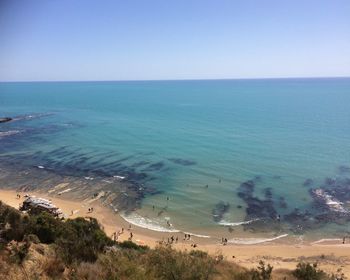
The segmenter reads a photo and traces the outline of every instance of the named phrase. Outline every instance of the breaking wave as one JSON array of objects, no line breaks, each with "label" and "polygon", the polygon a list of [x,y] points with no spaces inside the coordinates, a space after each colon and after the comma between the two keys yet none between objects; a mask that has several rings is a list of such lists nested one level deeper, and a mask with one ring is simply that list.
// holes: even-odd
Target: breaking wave
[{"label": "breaking wave", "polygon": [[[163,224],[161,220],[153,220],[149,218],[143,217],[136,213],[133,213],[128,215],[122,214],[120,215],[123,219],[129,223],[139,227],[159,232],[180,233],[189,234],[196,237],[203,238],[211,238],[211,236],[199,234],[188,232],[182,231],[171,227],[167,227]],[[169,218],[165,218],[164,221],[169,220]]]},{"label": "breaking wave", "polygon": [[318,244],[326,242],[340,242],[343,240],[339,238],[330,239],[332,238],[324,238],[326,239],[322,239],[312,242],[311,245]]},{"label": "breaking wave", "polygon": [[17,130],[11,130],[2,132],[0,130],[0,139],[4,137],[15,135],[21,133],[21,131]]},{"label": "breaking wave", "polygon": [[269,242],[288,236],[288,234],[283,234],[276,237],[270,238],[236,238],[228,240],[228,243],[236,244],[249,245],[253,245],[262,243]]},{"label": "breaking wave", "polygon": [[170,227],[168,228],[162,225],[161,221],[154,220],[147,218],[141,216],[136,213],[133,213],[128,215],[122,214],[120,215],[123,219],[129,223],[139,227],[159,232],[181,232],[178,230]]},{"label": "breaking wave", "polygon": [[221,221],[217,224],[224,226],[236,226],[248,224],[252,223],[261,219],[253,219],[251,220],[239,222],[228,222],[224,220]]}]

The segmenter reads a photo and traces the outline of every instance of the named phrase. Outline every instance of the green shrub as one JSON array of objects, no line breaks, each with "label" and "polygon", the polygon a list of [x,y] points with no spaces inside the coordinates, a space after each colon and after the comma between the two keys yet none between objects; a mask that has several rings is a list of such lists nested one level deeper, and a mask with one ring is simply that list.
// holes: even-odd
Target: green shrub
[{"label": "green shrub", "polygon": [[33,234],[37,236],[42,243],[49,244],[55,242],[57,238],[61,235],[63,227],[63,223],[50,214],[45,212],[41,212],[40,214],[29,217],[29,222],[26,228],[26,234]]},{"label": "green shrub", "polygon": [[63,230],[61,236],[57,239],[56,244],[59,252],[63,257],[65,262],[69,264],[74,261],[78,261],[92,262],[96,261],[98,254],[102,252],[106,246],[110,246],[114,244],[114,243],[111,239],[107,237],[98,224],[96,219],[91,218],[87,220],[83,218],[78,218],[71,220],[67,220],[64,224]]},{"label": "green shrub", "polygon": [[174,279],[172,280],[181,279],[189,279],[193,280],[210,279],[216,272],[215,267],[215,263],[214,259],[208,256],[200,258],[194,257],[189,254],[185,252],[179,252],[167,247],[158,247],[149,253],[146,260],[147,265],[146,268],[148,273],[152,275],[153,274],[158,279]]},{"label": "green shrub", "polygon": [[1,233],[0,238],[1,238],[8,242],[9,241],[13,240],[17,241],[21,241],[22,240],[24,235],[25,225],[28,220],[28,218],[27,217],[23,217],[19,211],[11,207],[4,204],[0,201],[0,231]]},{"label": "green shrub", "polygon": [[64,262],[63,264],[62,260],[56,257],[48,257],[43,264],[43,271],[50,277],[54,279],[60,279],[63,277],[61,277],[65,269]]},{"label": "green shrub", "polygon": [[94,263],[81,263],[77,271],[79,279],[134,279],[141,280],[156,279],[151,275],[147,275],[144,266],[143,268],[144,263],[143,260],[145,255],[139,251],[135,250],[119,250],[99,255],[98,260]]},{"label": "green shrub", "polygon": [[149,249],[149,247],[148,246],[138,245],[135,243],[131,241],[125,241],[118,243],[119,247],[123,248],[124,249],[132,249],[140,251],[145,251]]},{"label": "green shrub", "polygon": [[317,280],[328,279],[327,274],[323,271],[317,268],[317,263],[315,263],[312,265],[309,263],[300,263],[296,266],[298,267],[293,271],[293,276],[301,280]]},{"label": "green shrub", "polygon": [[266,267],[265,264],[262,260],[261,262],[260,260],[258,268],[252,271],[252,280],[269,280],[271,279],[271,275],[273,268],[269,263]]},{"label": "green shrub", "polygon": [[337,272],[332,274],[332,275],[329,276],[330,280],[343,280],[347,279],[344,273],[343,273],[341,268],[337,269]]},{"label": "green shrub", "polygon": [[29,235],[25,235],[23,239],[25,241],[30,243],[39,244],[40,242],[39,238],[34,234],[27,234]]},{"label": "green shrub", "polygon": [[206,258],[208,257],[208,253],[203,251],[197,250],[191,250],[189,254],[191,255],[189,256],[201,258]]},{"label": "green shrub", "polygon": [[97,259],[97,255],[103,251],[105,247],[115,244],[104,232],[100,227],[96,219],[91,218],[87,220],[83,218],[77,218],[72,220],[62,221],[58,219],[46,212],[41,212],[29,215],[23,215],[17,210],[0,202],[0,239],[7,243],[12,240],[19,241],[24,240],[38,242],[37,238],[43,243],[49,244],[54,242],[57,250],[64,259],[66,263],[71,263],[74,261],[85,261],[92,262]]},{"label": "green shrub", "polygon": [[17,244],[12,246],[11,249],[11,254],[10,258],[12,262],[19,264],[23,264],[22,263],[27,255],[28,255],[30,245],[28,242],[24,242],[24,243]]},{"label": "green shrub", "polygon": [[273,267],[269,264],[268,263],[267,267],[263,261],[259,261],[259,266],[255,269],[253,269],[235,274],[234,277],[235,280],[268,280],[272,279],[272,273]]}]

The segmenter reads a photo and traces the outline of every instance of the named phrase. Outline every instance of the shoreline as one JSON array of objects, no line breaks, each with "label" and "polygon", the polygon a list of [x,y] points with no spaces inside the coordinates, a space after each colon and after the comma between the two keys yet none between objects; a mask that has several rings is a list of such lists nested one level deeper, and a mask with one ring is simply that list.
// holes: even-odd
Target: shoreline
[{"label": "shoreline", "polygon": [[[329,273],[336,272],[337,268],[342,268],[345,275],[350,276],[350,243],[342,244],[342,239],[327,239],[301,244],[286,244],[282,242],[283,238],[277,242],[273,237],[270,241],[258,244],[235,244],[229,243],[224,246],[218,240],[211,238],[205,238],[192,235],[190,240],[183,240],[184,232],[163,232],[146,229],[132,224],[131,231],[133,234],[133,241],[140,245],[146,245],[153,248],[159,244],[159,241],[166,240],[172,236],[178,237],[178,243],[172,245],[173,248],[179,250],[191,250],[196,249],[204,251],[214,256],[221,254],[228,260],[248,268],[256,267],[260,259],[272,265],[276,269],[294,269],[298,262],[303,261],[314,262],[318,262],[320,267]],[[27,193],[40,197],[52,200],[55,205],[61,209],[67,218],[86,217],[91,217],[96,218],[101,225],[108,236],[112,237],[113,233],[120,231],[123,227],[125,232],[119,236],[119,241],[128,240],[130,234],[128,229],[129,224],[122,216],[106,206],[101,204],[98,199],[92,199],[78,200],[69,198],[69,194],[63,194],[59,196],[54,196],[47,192],[31,191],[25,193],[7,189],[0,189],[0,200],[9,205],[17,209],[23,200],[23,195]],[[91,213],[87,212],[89,207],[93,207],[94,211]],[[21,199],[16,198],[17,193],[21,194]],[[191,247],[192,244],[197,244],[196,248]]]}]

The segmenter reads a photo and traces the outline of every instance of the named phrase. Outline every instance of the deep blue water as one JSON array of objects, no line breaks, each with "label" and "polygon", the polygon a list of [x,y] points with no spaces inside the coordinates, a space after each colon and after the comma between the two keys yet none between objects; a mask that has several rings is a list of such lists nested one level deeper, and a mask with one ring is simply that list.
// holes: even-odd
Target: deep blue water
[{"label": "deep blue water", "polygon": [[[333,79],[214,80],[186,81],[106,82],[0,83],[0,116],[14,117],[19,120],[0,125],[0,154],[6,162],[24,154],[29,156],[23,164],[34,165],[51,165],[57,171],[71,165],[82,166],[81,177],[95,170],[103,171],[106,177],[115,175],[131,177],[130,171],[147,176],[134,178],[138,183],[154,187],[157,191],[156,195],[146,194],[141,207],[132,218],[144,223],[152,223],[166,227],[166,220],[170,218],[173,228],[202,232],[210,232],[222,227],[219,223],[236,223],[254,218],[271,219],[273,215],[288,216],[296,207],[303,211],[315,208],[309,190],[324,185],[325,178],[347,178],[346,168],[350,163],[350,79]],[[345,230],[349,223],[345,217],[340,225],[326,224],[311,230],[332,234]],[[245,188],[241,184],[249,180],[254,180],[254,191],[244,198],[240,193]],[[281,233],[293,231],[296,225],[292,223],[280,229]],[[312,183],[304,185],[305,179],[312,179]],[[30,158],[33,153],[40,156]],[[252,207],[247,214],[249,203]]]}]

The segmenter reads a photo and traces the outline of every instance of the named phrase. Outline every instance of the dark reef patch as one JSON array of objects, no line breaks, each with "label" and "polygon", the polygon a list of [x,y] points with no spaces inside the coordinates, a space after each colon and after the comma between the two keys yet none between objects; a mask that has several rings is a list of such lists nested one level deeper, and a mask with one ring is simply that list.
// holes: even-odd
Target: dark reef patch
[{"label": "dark reef patch", "polygon": [[272,189],[270,188],[266,188],[265,187],[264,192],[265,199],[270,200],[272,199]]},{"label": "dark reef patch", "polygon": [[310,178],[307,179],[303,182],[303,186],[306,187],[312,186],[314,183],[314,181]]},{"label": "dark reef patch", "polygon": [[300,234],[307,230],[313,229],[318,227],[313,219],[313,216],[308,210],[302,211],[297,208],[296,207],[293,211],[288,214],[284,215],[284,221],[289,223],[292,226],[289,228],[293,233],[298,234]]},{"label": "dark reef patch", "polygon": [[168,160],[176,164],[182,165],[185,166],[195,165],[196,163],[195,161],[186,159],[176,158],[168,158]]},{"label": "dark reef patch", "polygon": [[253,180],[255,181],[253,182],[261,182],[262,180],[262,176],[260,175],[256,175]]},{"label": "dark reef patch", "polygon": [[142,170],[143,171],[148,172],[157,171],[161,170],[164,166],[164,163],[162,162],[159,162],[151,164]]},{"label": "dark reef patch", "polygon": [[349,173],[350,173],[350,166],[342,165],[338,168],[340,174]]},{"label": "dark reef patch", "polygon": [[345,177],[327,177],[322,185],[317,188],[313,188],[308,191],[312,199],[311,204],[303,211],[296,208],[291,212],[285,215],[284,216],[285,221],[289,223],[293,232],[301,233],[306,230],[317,229],[329,223],[334,223],[340,225],[344,225],[350,223],[350,211],[349,207],[350,195],[350,179]]},{"label": "dark reef patch", "polygon": [[244,182],[240,185],[239,190],[237,194],[242,200],[244,200],[247,205],[246,212],[246,220],[259,219],[264,218],[275,219],[277,215],[277,212],[274,207],[272,199],[272,192],[270,188],[265,189],[265,200],[260,199],[254,195],[255,186],[255,182],[253,180],[249,180]]},{"label": "dark reef patch", "polygon": [[[41,152],[36,152],[32,154],[24,153],[19,153],[9,156],[4,155],[0,156],[0,168],[5,171],[0,175],[0,184],[4,186],[28,189],[48,190],[54,186],[63,182],[68,182],[74,186],[70,192],[69,190],[69,195],[86,198],[90,196],[94,193],[105,192],[104,198],[108,196],[108,205],[119,210],[130,211],[140,207],[142,199],[147,195],[152,195],[162,193],[153,186],[148,183],[156,178],[150,176],[145,172],[140,172],[130,166],[123,164],[127,157],[110,161],[108,155],[97,155],[94,153],[83,153],[78,149],[74,150],[67,147],[62,147],[45,153]],[[163,166],[157,163],[149,165],[151,170],[158,170]]]},{"label": "dark reef patch", "polygon": [[220,202],[216,204],[212,211],[213,220],[216,222],[220,222],[223,218],[224,214],[227,213],[230,207],[230,204],[226,202],[220,201]]},{"label": "dark reef patch", "polygon": [[279,207],[282,209],[287,209],[288,207],[287,202],[286,202],[284,197],[280,196],[279,199]]},{"label": "dark reef patch", "polygon": [[148,161],[139,161],[139,162],[132,164],[131,167],[136,168],[146,165],[148,165],[151,163]]}]

